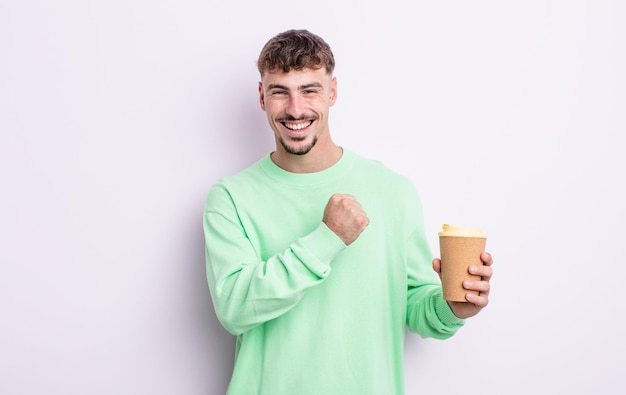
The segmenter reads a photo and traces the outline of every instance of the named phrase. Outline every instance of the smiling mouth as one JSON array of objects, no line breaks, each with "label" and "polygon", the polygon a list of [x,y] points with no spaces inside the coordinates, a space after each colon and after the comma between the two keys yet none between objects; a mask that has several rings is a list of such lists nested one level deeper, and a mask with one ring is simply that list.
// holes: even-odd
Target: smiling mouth
[{"label": "smiling mouth", "polygon": [[308,128],[313,122],[313,120],[307,120],[305,121],[283,121],[281,122],[284,127],[292,131],[299,131]]}]

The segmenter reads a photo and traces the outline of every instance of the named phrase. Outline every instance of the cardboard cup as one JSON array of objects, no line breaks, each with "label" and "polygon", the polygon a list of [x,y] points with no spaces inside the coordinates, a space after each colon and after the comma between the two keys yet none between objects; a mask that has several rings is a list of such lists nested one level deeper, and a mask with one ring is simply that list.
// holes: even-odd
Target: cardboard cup
[{"label": "cardboard cup", "polygon": [[473,275],[469,274],[468,269],[470,265],[483,265],[480,257],[481,253],[485,251],[486,237],[463,236],[459,234],[455,235],[445,235],[445,225],[444,232],[439,234],[441,261],[441,275],[444,299],[448,301],[467,302],[466,297],[467,293],[477,294],[477,292],[464,289],[462,284],[464,280],[480,280],[480,276]]}]

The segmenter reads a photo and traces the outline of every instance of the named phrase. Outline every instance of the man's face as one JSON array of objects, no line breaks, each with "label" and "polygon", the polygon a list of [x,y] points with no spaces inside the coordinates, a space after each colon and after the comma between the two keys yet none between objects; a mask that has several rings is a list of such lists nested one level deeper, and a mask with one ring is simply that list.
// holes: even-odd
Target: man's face
[{"label": "man's face", "polygon": [[277,150],[284,149],[288,154],[299,155],[307,154],[321,140],[325,142],[329,140],[328,119],[329,108],[334,105],[336,98],[336,79],[327,74],[325,68],[319,69],[304,69],[299,71],[264,73],[262,80],[259,84],[260,103],[263,110],[267,113],[268,121],[275,134]]}]

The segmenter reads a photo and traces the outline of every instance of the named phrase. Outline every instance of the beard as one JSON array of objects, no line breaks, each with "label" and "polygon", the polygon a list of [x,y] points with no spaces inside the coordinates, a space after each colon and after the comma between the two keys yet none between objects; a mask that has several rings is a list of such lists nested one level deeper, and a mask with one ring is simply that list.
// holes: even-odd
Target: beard
[{"label": "beard", "polygon": [[[297,155],[301,156],[306,154],[311,151],[311,150],[316,144],[318,139],[316,135],[313,139],[310,144],[300,147],[296,148],[288,145],[282,137],[279,138],[279,141],[283,148],[290,154]],[[305,139],[291,139],[297,142],[302,141]]]}]

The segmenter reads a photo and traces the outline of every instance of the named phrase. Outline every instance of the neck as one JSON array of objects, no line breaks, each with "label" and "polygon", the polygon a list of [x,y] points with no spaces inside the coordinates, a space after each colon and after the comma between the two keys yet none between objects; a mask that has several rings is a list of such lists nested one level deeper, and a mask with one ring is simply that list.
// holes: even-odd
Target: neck
[{"label": "neck", "polygon": [[281,147],[277,147],[277,149],[271,156],[272,161],[279,167],[289,172],[296,173],[312,173],[324,170],[336,164],[342,156],[344,150],[332,142],[326,147],[317,145],[308,153],[304,155],[296,155],[288,153]]}]

